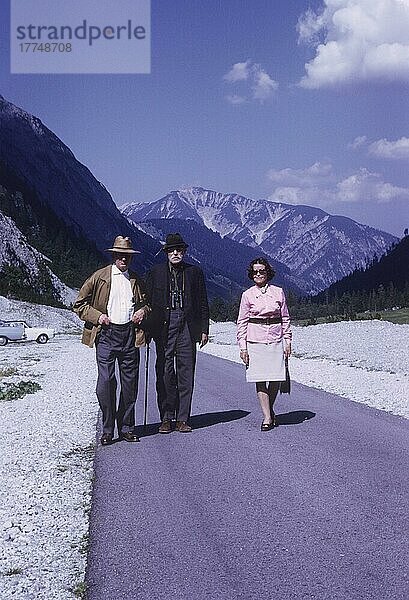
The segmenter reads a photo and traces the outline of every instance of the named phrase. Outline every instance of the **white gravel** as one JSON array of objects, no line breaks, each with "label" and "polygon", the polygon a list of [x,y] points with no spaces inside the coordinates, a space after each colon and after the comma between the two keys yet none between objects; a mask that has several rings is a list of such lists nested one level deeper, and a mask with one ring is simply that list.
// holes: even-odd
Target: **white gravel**
[{"label": "white gravel", "polygon": [[54,328],[57,333],[66,333],[81,332],[83,324],[76,314],[66,309],[52,308],[48,306],[41,305],[9,299],[0,296],[0,319],[5,321],[20,320],[25,320],[31,327],[44,326],[48,326]]},{"label": "white gravel", "polygon": [[[322,389],[358,402],[408,418],[409,414],[409,325],[399,325],[384,321],[369,321],[343,322],[303,327],[293,327],[293,355],[290,360],[290,371],[293,380],[306,385]],[[236,327],[234,323],[211,323],[211,342],[203,350],[207,352],[240,363],[238,347],[236,341]]]},{"label": "white gravel", "polygon": [[10,344],[0,350],[0,369],[17,366],[18,376],[1,378],[2,388],[6,381],[32,380],[39,383],[42,389],[21,399],[0,402],[0,418],[3,433],[0,437],[0,474],[2,484],[0,490],[0,595],[1,600],[16,599],[66,600],[77,597],[73,592],[84,579],[88,530],[88,513],[90,506],[97,407],[94,391],[96,372],[92,350],[81,345],[78,336],[58,336],[43,346],[33,343]]},{"label": "white gravel", "polygon": [[[68,311],[4,300],[0,296],[0,319],[24,319],[33,325],[45,325],[71,334],[59,335],[44,346],[34,343],[10,344],[0,349],[0,369],[16,367],[18,374],[0,377],[0,390],[8,382],[26,380],[37,381],[43,389],[18,400],[0,402],[0,419],[3,425],[0,446],[0,600],[69,600],[75,598],[74,589],[84,581],[89,510],[91,497],[95,430],[98,409],[95,393],[96,369],[94,351],[80,344],[78,319]],[[409,376],[408,326],[377,321],[321,325],[294,329],[294,353],[290,365],[293,379],[408,418]],[[203,351],[239,362],[234,323],[216,323],[211,325],[211,341]]]}]

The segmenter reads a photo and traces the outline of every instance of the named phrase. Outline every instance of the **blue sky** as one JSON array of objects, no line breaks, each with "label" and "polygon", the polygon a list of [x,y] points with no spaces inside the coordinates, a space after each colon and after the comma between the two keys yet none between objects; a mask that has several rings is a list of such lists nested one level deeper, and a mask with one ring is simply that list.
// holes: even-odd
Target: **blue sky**
[{"label": "blue sky", "polygon": [[0,92],[7,99],[41,118],[110,191],[116,203],[155,200],[172,190],[193,185],[260,198],[319,207],[333,214],[341,214],[400,236],[409,224],[409,106],[407,101],[409,78],[409,3],[405,0],[318,0],[314,1],[254,0],[152,0],[152,73],[143,75],[10,75],[8,44],[8,7],[2,0]]}]

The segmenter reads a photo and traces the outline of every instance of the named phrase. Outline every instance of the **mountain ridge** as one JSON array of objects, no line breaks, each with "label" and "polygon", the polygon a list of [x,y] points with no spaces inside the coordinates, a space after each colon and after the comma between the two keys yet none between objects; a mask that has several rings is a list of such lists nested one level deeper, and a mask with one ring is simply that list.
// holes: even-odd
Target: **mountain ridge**
[{"label": "mountain ridge", "polygon": [[[4,215],[10,217],[20,232],[15,231],[15,237],[22,234],[33,249],[50,258],[58,276],[65,282],[69,279],[72,287],[80,285],[100,263],[108,263],[110,259],[104,252],[118,235],[130,236],[135,249],[141,251],[133,259],[132,268],[141,275],[163,257],[159,257],[161,246],[157,238],[148,235],[133,225],[119,210],[103,184],[96,180],[89,169],[77,160],[71,150],[50,130],[39,119],[0,97],[0,184],[5,192],[0,194],[0,209]],[[229,298],[232,289],[238,290],[238,284],[229,278],[229,273],[220,273],[215,281],[212,266],[208,264],[209,289],[211,294]],[[26,269],[19,260],[18,267],[20,272],[16,274],[20,282],[25,281]]]},{"label": "mountain ridge", "polygon": [[[255,257],[254,249],[243,245],[228,238],[221,238],[219,234],[212,231],[193,220],[171,219],[152,219],[138,224],[142,230],[158,239],[165,239],[167,234],[173,232],[179,232],[188,245],[186,260],[199,264],[207,274],[208,284],[213,288],[211,296],[232,299],[239,296],[243,290],[251,284],[247,276],[247,266]],[[276,273],[274,284],[290,289],[297,294],[301,294],[301,290],[296,279],[291,274],[289,270],[285,265],[275,262],[274,266]],[[221,289],[227,275],[231,282],[225,282],[226,290]],[[260,252],[261,256],[268,259],[266,253]]]},{"label": "mountain ridge", "polygon": [[344,278],[334,283],[326,290],[315,297],[317,301],[327,300],[343,294],[357,291],[364,292],[378,291],[380,287],[386,288],[391,285],[398,290],[402,290],[409,285],[409,236],[406,236],[391,247],[384,255],[379,258],[375,258],[367,265],[365,269],[357,269]]},{"label": "mountain ridge", "polygon": [[3,176],[21,183],[30,193],[39,210],[51,210],[70,227],[76,236],[85,238],[95,244],[100,253],[110,246],[118,234],[131,237],[136,248],[143,251],[144,259],[138,254],[134,263],[141,269],[153,264],[159,244],[132,226],[119,210],[104,185],[96,179],[88,168],[76,159],[72,151],[38,118],[0,97],[0,163]]},{"label": "mountain ridge", "polygon": [[155,219],[167,218],[192,219],[224,237],[228,237],[247,246],[258,248],[271,258],[287,265],[295,277],[304,279],[304,292],[315,294],[346,275],[358,266],[363,266],[375,255],[382,255],[397,238],[387,233],[356,222],[350,218],[339,215],[331,215],[320,209],[308,206],[277,203],[270,200],[256,200],[235,194],[225,194],[200,187],[193,187],[173,191],[156,201],[149,203],[128,203],[120,207],[122,213],[135,223]]}]

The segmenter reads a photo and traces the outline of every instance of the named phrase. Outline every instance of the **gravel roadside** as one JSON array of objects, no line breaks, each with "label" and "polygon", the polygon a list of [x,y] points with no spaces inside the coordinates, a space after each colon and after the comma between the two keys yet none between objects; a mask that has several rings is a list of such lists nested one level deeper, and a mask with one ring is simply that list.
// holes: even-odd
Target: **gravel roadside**
[{"label": "gravel roadside", "polygon": [[41,389],[20,399],[0,402],[0,417],[3,433],[0,439],[0,474],[2,484],[0,490],[0,596],[2,600],[17,599],[67,600],[80,597],[83,586],[88,542],[88,517],[91,499],[97,404],[94,392],[96,371],[93,351],[81,345],[78,335],[58,336],[42,347],[35,343],[10,344],[0,353],[0,373],[11,373],[17,368],[17,374],[0,378],[2,382],[32,381],[39,384]]}]

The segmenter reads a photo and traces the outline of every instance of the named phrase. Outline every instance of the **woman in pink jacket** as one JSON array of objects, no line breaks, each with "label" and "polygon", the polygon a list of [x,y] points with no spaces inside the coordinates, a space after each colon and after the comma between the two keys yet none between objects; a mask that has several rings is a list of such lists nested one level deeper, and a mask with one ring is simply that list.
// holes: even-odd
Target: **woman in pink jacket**
[{"label": "woman in pink jacket", "polygon": [[285,380],[285,359],[291,355],[291,337],[290,320],[286,300],[282,288],[269,284],[275,273],[268,261],[263,258],[256,258],[250,264],[248,270],[248,276],[256,284],[242,294],[237,325],[237,338],[240,349],[240,358],[246,366],[246,381],[255,382],[258,397],[264,417],[261,427],[261,431],[268,431],[277,425],[273,407],[279,388],[280,382]]}]

